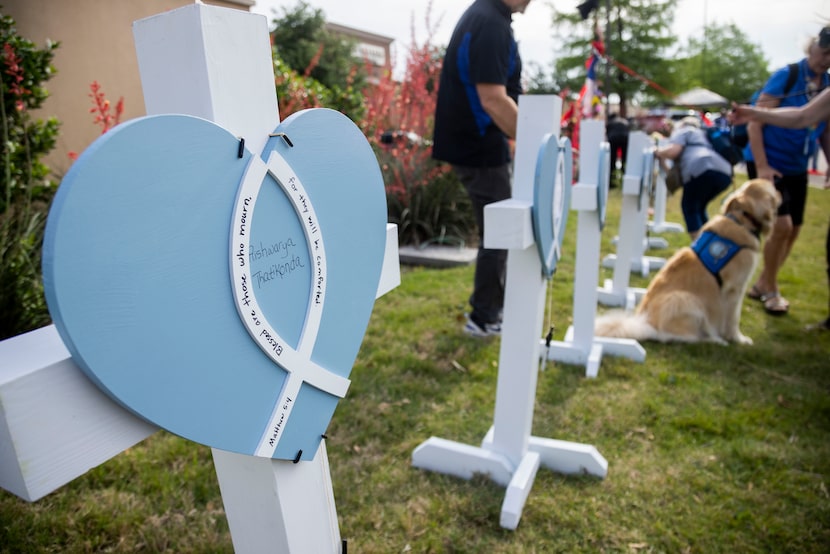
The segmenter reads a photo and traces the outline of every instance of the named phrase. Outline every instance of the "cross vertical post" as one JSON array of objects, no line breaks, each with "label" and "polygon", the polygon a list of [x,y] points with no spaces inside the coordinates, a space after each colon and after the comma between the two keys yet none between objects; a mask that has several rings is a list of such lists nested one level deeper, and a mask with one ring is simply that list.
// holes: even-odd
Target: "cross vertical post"
[{"label": "cross vertical post", "polygon": [[[193,4],[135,22],[133,29],[147,114],[179,113],[201,117],[221,125],[240,137],[251,151],[260,153],[279,122],[279,116],[266,16],[200,4]],[[324,441],[313,461],[298,463],[244,455],[212,448],[212,454],[236,553],[281,552],[340,552],[340,535]]]},{"label": "cross vertical post", "polygon": [[612,306],[621,306],[631,310],[645,293],[645,289],[629,287],[630,271],[641,270],[644,276],[652,269],[657,269],[665,263],[664,259],[644,256],[649,187],[644,184],[651,177],[646,175],[646,161],[653,147],[647,135],[639,130],[629,134],[629,146],[626,164],[626,174],[623,178],[622,191],[622,204],[616,254],[607,255],[603,260],[603,266],[613,268],[613,279],[606,282],[604,287],[599,290],[599,300],[602,304]]},{"label": "cross vertical post", "polygon": [[[546,288],[538,253],[534,244],[522,249],[515,248],[508,250],[503,320],[493,432],[493,448],[507,455],[511,462],[518,463],[526,452],[531,430],[534,404],[527,400],[535,397],[536,392],[540,346],[538,341],[528,342],[526,336],[541,337]],[[552,132],[558,137],[560,107],[543,96],[522,95],[517,126],[517,134],[512,191],[512,199],[532,204],[534,197],[534,180],[538,149],[545,134]],[[491,247],[488,243],[498,231],[499,226],[486,224],[492,205],[485,207],[485,246]]]},{"label": "cross vertical post", "polygon": [[[412,455],[413,466],[469,479],[476,474],[484,474],[507,489],[500,516],[500,526],[509,529],[516,529],[539,466],[567,474],[584,473],[604,478],[607,472],[607,462],[594,446],[531,436],[531,432],[540,359],[540,347],[546,285],[531,223],[537,162],[543,140],[549,134],[558,136],[562,100],[554,96],[520,96],[512,199],[485,206],[484,243],[486,247],[508,249],[507,272],[499,367],[493,424],[479,447],[469,446],[433,436],[417,447]],[[555,185],[571,187],[571,183],[559,183]]]},{"label": "cross vertical post", "polygon": [[[654,207],[652,220],[649,224],[650,230],[655,233],[674,232],[683,232],[683,226],[677,223],[670,222],[666,221],[666,208],[668,197],[668,193],[666,185],[666,173],[662,166],[658,164],[660,167],[656,177],[654,197]],[[657,142],[658,147],[667,142],[666,138]]]}]

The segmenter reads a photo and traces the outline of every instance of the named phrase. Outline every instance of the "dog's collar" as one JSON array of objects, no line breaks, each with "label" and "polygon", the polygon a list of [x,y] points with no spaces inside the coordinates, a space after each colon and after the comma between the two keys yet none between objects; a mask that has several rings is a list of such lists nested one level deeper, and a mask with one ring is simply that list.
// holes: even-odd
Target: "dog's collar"
[{"label": "dog's collar", "polygon": [[736,243],[711,231],[704,231],[694,242],[691,247],[703,265],[715,278],[719,287],[722,287],[723,281],[720,272],[725,266],[743,246]]},{"label": "dog's collar", "polygon": [[726,217],[743,226],[747,228],[756,238],[760,239],[760,235],[762,227],[761,223],[751,214],[744,210],[741,210],[741,215],[748,220],[751,227],[747,226],[734,215],[735,214],[730,213],[726,214]]}]

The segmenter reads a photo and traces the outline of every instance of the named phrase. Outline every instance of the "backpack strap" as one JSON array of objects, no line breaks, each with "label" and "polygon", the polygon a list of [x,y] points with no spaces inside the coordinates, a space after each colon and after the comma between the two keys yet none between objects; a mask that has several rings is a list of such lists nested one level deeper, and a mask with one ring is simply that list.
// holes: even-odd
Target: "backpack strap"
[{"label": "backpack strap", "polygon": [[[790,93],[797,81],[799,73],[799,68],[800,62],[796,62],[794,63],[788,64],[788,75],[783,92],[782,96],[785,97]],[[815,93],[818,94],[830,85],[830,75],[826,72],[821,75],[821,84]],[[800,95],[800,92],[795,93]]]},{"label": "backpack strap", "polygon": [[795,62],[788,65],[788,75],[783,92],[783,96],[787,96],[795,84],[797,80],[799,72],[799,62]]}]

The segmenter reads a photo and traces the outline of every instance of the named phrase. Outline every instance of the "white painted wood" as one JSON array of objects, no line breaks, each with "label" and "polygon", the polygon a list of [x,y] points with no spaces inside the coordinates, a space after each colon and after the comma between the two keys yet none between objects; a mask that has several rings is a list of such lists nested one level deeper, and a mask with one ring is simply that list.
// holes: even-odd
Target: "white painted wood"
[{"label": "white painted wood", "polygon": [[515,530],[518,526],[525,505],[540,465],[540,457],[538,453],[530,451],[525,454],[515,472],[507,488],[500,516],[500,524],[504,529]]},{"label": "white painted wood", "polygon": [[[667,240],[662,237],[649,236],[646,238],[645,249],[663,249],[668,248],[668,244]],[[649,231],[651,228],[650,224],[648,224]]]},{"label": "white painted wood", "polygon": [[[535,244],[522,249],[508,250],[504,308],[494,422],[493,449],[507,456],[517,466],[526,453],[531,431],[539,363],[539,349],[538,338],[542,336],[542,325],[544,314],[546,282],[542,274],[541,263]],[[561,101],[558,97],[525,95],[520,97],[512,197],[533,204],[535,172],[539,147],[546,134],[552,133],[558,136]]]},{"label": "white painted wood", "polygon": [[437,437],[432,437],[422,443],[413,451],[412,458],[413,466],[418,468],[450,475],[464,479],[471,479],[477,474],[486,475],[494,482],[501,486],[508,486],[516,467],[506,456],[485,447],[477,447],[456,442]]},{"label": "white painted wood", "polygon": [[[495,482],[507,488],[500,518],[501,526],[515,530],[542,458],[529,449],[538,374],[546,282],[542,275],[542,266],[535,244],[524,245],[524,241],[507,238],[504,243],[516,245],[508,251],[505,299],[494,418],[494,423],[479,447],[469,446],[435,437],[430,438],[415,449],[412,456],[412,466],[470,479],[474,473],[487,474]],[[549,96],[520,96],[513,188],[513,201],[532,206],[535,170],[538,152],[544,136],[550,132],[558,135],[561,98]],[[511,209],[499,207],[485,212],[485,230],[490,226],[495,228],[487,245],[502,242],[497,236],[499,228],[488,217],[505,215]],[[586,455],[582,445],[574,450],[570,443],[560,442],[558,454],[552,449],[549,453],[554,460],[558,455],[582,457]],[[586,461],[581,465],[593,467],[599,462]]]},{"label": "white painted wood", "polygon": [[247,148],[255,153],[260,152],[268,139],[267,133],[275,129],[279,122],[279,118],[267,17],[263,15],[196,3],[133,22],[133,31],[146,110],[148,114],[176,113],[194,115],[217,123],[245,140]]},{"label": "white painted wood", "polygon": [[[573,323],[574,331],[574,346],[586,353],[590,351],[593,342],[594,324],[597,301],[596,285],[599,280],[599,259],[601,235],[598,211],[594,209],[589,211],[585,210],[579,212],[574,285]],[[592,193],[595,197],[598,187],[607,185],[598,183],[599,171],[592,168],[598,168],[600,147],[604,139],[604,129],[601,121],[583,120],[580,126],[580,180],[575,188],[585,188],[587,193]]]},{"label": "white painted wood", "polygon": [[531,211],[532,201],[512,199],[492,203],[484,207],[484,215],[486,223],[484,231],[484,244],[486,248],[497,249],[524,249],[534,245],[535,241],[533,232]]},{"label": "white painted wood", "polygon": [[[665,264],[666,259],[661,257],[655,256],[638,255],[630,261],[629,266],[630,272],[638,274],[647,278],[650,273],[658,270]],[[603,258],[602,266],[613,270],[616,266],[617,254],[610,254]]]},{"label": "white painted wood", "polygon": [[569,475],[588,475],[603,478],[607,475],[608,462],[597,450],[595,446],[546,438],[532,437],[530,443],[530,449],[540,455],[542,465],[558,473]]},{"label": "white painted wood", "polygon": [[[664,233],[669,232],[676,233],[683,232],[683,225],[676,223],[666,221],[666,211],[668,195],[666,184],[666,173],[662,166],[658,163],[659,169],[655,183],[654,203],[652,219],[649,225],[649,229],[655,233]],[[657,148],[667,142],[667,138],[656,143]]]},{"label": "white painted wood", "polygon": [[377,292],[376,297],[379,298],[400,285],[401,281],[399,257],[398,232],[396,224],[388,223],[386,231],[386,244],[382,270]]},{"label": "white painted wood", "polygon": [[[582,212],[596,212],[598,208],[597,201],[597,184],[585,181],[581,179],[578,183],[573,186],[571,200],[571,210]],[[595,223],[598,228],[599,222],[599,215],[597,214]],[[582,155],[582,150],[580,150],[580,160]],[[577,251],[580,249],[577,246]]]},{"label": "white painted wood", "polygon": [[[244,455],[213,449],[213,460],[225,506],[247,506],[246,510],[234,509],[227,513],[234,549],[237,554],[272,552],[299,553],[339,553],[341,549],[341,538],[336,518],[324,517],[328,514],[336,514],[335,505],[326,449],[324,440],[313,462],[301,462],[296,464],[285,462],[277,464],[266,458]],[[319,483],[319,486],[310,487],[309,483]]]},{"label": "white painted wood", "polygon": [[[535,452],[540,454],[540,462],[542,466],[555,472],[567,475],[574,474],[584,474],[602,478],[606,476],[608,463],[594,446],[585,444],[533,436],[528,440],[528,452]],[[488,450],[492,449],[493,427],[490,427],[482,442],[482,447]]]},{"label": "white painted wood", "polygon": [[0,343],[0,487],[28,501],[35,501],[153,434],[158,428],[126,410],[112,400],[87,378],[72,360],[55,327],[51,325],[1,342]]},{"label": "white painted wood", "polygon": [[599,258],[601,246],[601,234],[597,209],[597,188],[604,184],[598,183],[600,172],[592,168],[598,168],[600,147],[604,139],[605,128],[600,121],[583,120],[580,127],[580,180],[574,187],[572,194],[572,210],[579,211],[578,220],[575,273],[574,278],[573,323],[568,329],[563,341],[552,341],[542,355],[548,359],[575,365],[583,365],[586,369],[586,377],[593,378],[597,376],[603,353],[622,355],[633,359],[644,358],[645,352],[637,342],[626,339],[610,344],[602,337],[594,337],[594,328],[598,293],[596,284],[599,278]]},{"label": "white painted wood", "polygon": [[648,137],[645,133],[637,131],[629,134],[629,146],[626,167],[627,174],[623,178],[622,203],[619,230],[619,239],[617,243],[617,253],[605,257],[602,263],[603,267],[611,267],[614,271],[612,280],[606,282],[603,288],[598,291],[599,303],[610,306],[622,306],[628,309],[633,308],[632,300],[636,301],[644,295],[645,290],[629,290],[630,271],[640,271],[644,265],[650,269],[657,264],[657,260],[643,260],[642,248],[646,230],[647,201],[642,206],[639,200],[640,186],[643,177],[646,149],[651,147]]}]

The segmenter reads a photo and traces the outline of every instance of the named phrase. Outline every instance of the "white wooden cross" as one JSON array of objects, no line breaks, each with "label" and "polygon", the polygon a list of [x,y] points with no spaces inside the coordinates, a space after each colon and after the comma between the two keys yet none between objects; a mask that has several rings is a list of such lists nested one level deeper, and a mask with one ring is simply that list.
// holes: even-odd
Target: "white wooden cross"
[{"label": "white wooden cross", "polygon": [[[666,208],[668,193],[666,185],[666,173],[661,164],[657,164],[659,168],[655,184],[654,195],[654,202],[652,219],[649,223],[649,229],[655,233],[664,233],[668,232],[677,233],[683,232],[685,228],[680,224],[666,221]],[[666,142],[665,138],[657,142],[657,148]]]},{"label": "white wooden cross", "polygon": [[[0,486],[28,501],[35,501],[156,432],[157,428],[122,408],[96,387],[74,363],[53,325],[0,342]],[[135,22],[134,32],[147,114],[176,113],[194,115],[213,121],[245,138],[252,151],[260,152],[279,119],[266,17],[198,3]],[[324,441],[312,462],[293,463],[211,449],[236,553],[284,552],[341,552],[341,543]],[[396,226],[388,225],[382,276],[376,296],[380,296],[400,284]]]},{"label": "white wooden cross", "polygon": [[607,281],[599,291],[599,303],[610,306],[621,306],[631,310],[645,293],[645,289],[629,287],[630,271],[639,271],[643,276],[647,276],[651,270],[659,269],[665,263],[665,259],[643,255],[647,244],[646,235],[650,185],[652,178],[652,172],[654,145],[645,133],[636,130],[629,135],[629,146],[622,189],[622,204],[616,254],[610,254],[603,259],[602,266],[614,268],[613,280]]},{"label": "white wooden cross", "polygon": [[501,527],[516,530],[539,465],[564,474],[587,474],[603,478],[607,472],[607,462],[594,446],[531,436],[531,431],[540,358],[540,346],[546,286],[539,254],[536,249],[531,221],[531,211],[534,195],[534,175],[540,144],[549,132],[558,136],[562,100],[554,96],[520,96],[514,171],[513,198],[485,206],[484,242],[487,247],[509,249],[508,255],[504,311],[494,421],[479,448],[432,436],[414,450],[412,457],[413,466],[468,479],[478,473],[489,475],[492,480],[507,489],[500,516]]},{"label": "white wooden cross", "polygon": [[603,354],[622,356],[641,362],[645,360],[645,349],[635,340],[593,336],[597,302],[597,284],[599,277],[600,240],[601,236],[600,221],[602,217],[599,204],[607,195],[610,173],[609,168],[608,143],[602,143],[605,131],[602,121],[583,120],[580,124],[579,182],[573,186],[571,209],[579,211],[574,282],[573,307],[573,324],[568,328],[563,341],[551,341],[548,351],[541,353],[549,359],[586,367],[586,377],[596,377]]}]

